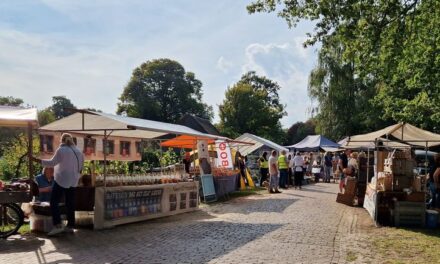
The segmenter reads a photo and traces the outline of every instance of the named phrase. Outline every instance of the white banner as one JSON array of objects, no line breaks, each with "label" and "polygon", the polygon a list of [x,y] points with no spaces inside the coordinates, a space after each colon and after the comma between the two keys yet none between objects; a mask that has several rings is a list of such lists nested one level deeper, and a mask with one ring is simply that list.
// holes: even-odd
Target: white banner
[{"label": "white banner", "polygon": [[229,144],[222,140],[218,140],[214,143],[216,143],[217,157],[217,165],[218,167],[231,168],[233,167],[231,151],[230,150]]}]

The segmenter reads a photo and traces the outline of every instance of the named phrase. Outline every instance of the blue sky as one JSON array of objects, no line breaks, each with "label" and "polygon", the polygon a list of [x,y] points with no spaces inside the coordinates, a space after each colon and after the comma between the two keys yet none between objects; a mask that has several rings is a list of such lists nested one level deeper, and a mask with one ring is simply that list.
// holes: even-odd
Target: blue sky
[{"label": "blue sky", "polygon": [[245,6],[252,1],[230,0],[164,0],[160,1],[134,0],[39,0],[2,0],[0,4],[0,88],[2,96],[12,96],[24,99],[26,103],[42,108],[50,105],[52,96],[65,95],[78,107],[92,107],[111,113],[115,112],[118,99],[130,77],[133,69],[145,61],[158,58],[168,58],[176,60],[203,82],[204,101],[213,106],[216,113],[214,122],[218,121],[218,106],[223,100],[225,90],[239,79],[245,71],[254,70],[278,82],[282,87],[280,94],[282,103],[286,104],[288,115],[282,119],[283,126],[287,127],[297,121],[308,119],[307,109],[311,103],[307,95],[307,81],[309,72],[316,63],[317,52],[315,47],[305,49],[301,46],[307,32],[312,32],[313,26],[309,23],[300,23],[297,28],[289,29],[284,21],[275,14],[248,14]]}]

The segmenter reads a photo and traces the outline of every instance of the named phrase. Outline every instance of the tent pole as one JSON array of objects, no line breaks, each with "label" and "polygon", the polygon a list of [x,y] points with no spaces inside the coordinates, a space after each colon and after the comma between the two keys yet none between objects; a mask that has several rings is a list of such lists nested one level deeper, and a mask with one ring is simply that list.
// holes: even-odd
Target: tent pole
[{"label": "tent pole", "polygon": [[[104,157],[103,173],[104,175],[104,194],[105,192],[106,186],[107,168],[107,153],[106,149],[107,141],[107,130],[104,130],[104,143],[103,141],[104,149],[103,147],[104,151],[103,155]],[[83,114],[84,116],[84,113]]]},{"label": "tent pole", "polygon": [[[375,189],[376,193],[375,204],[375,212],[374,221],[376,228],[378,225],[377,221],[378,217],[378,192],[377,187],[378,177],[378,173],[374,176],[376,176],[376,180]],[[375,141],[375,146],[376,152],[378,152],[377,145],[377,138]],[[377,161],[377,158],[374,159]],[[377,164],[373,165],[376,166],[377,166]]]},{"label": "tent pole", "polygon": [[427,153],[428,149],[428,141],[426,141],[425,146],[425,174],[428,174],[428,167],[427,169],[428,165],[428,157]]},{"label": "tent pole", "polygon": [[162,177],[163,175],[163,168],[162,164],[163,156],[162,145],[161,147],[162,140],[159,140],[160,156],[160,163],[159,161],[160,165],[160,173]]},{"label": "tent pole", "polygon": [[28,140],[28,167],[29,179],[32,179],[34,172],[32,159],[33,149],[33,143],[32,130],[32,126],[31,122],[28,122],[27,132]]},{"label": "tent pole", "polygon": [[370,162],[370,148],[367,148],[367,173],[366,184],[370,183],[369,182],[369,178]]}]

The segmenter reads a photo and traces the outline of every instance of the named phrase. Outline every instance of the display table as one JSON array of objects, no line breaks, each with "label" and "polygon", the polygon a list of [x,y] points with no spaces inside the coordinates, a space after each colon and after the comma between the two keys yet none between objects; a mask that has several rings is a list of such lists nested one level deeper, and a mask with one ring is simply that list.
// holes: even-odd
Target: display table
[{"label": "display table", "polygon": [[109,228],[118,225],[135,222],[178,214],[197,210],[199,205],[198,194],[198,182],[183,182],[181,183],[176,183],[149,185],[134,186],[102,187],[96,187],[95,199],[94,228],[97,229]]},{"label": "display table", "polygon": [[227,176],[215,176],[213,177],[214,181],[214,184],[217,197],[223,197],[228,193],[232,192],[237,191],[237,183],[239,180],[240,174],[233,174],[235,175]]}]

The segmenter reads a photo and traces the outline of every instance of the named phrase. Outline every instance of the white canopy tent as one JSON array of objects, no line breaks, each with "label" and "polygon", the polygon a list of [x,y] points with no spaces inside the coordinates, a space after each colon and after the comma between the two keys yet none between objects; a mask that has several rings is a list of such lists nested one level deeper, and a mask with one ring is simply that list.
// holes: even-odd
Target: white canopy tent
[{"label": "white canopy tent", "polygon": [[[349,137],[346,137],[338,142],[339,145],[340,143],[341,148],[348,149],[375,149],[376,147],[375,142],[371,141],[372,142],[357,142],[349,141]],[[410,145],[394,141],[388,140],[384,138],[378,138],[377,141],[379,145],[385,147],[390,148],[394,148],[403,149],[412,147]]]},{"label": "white canopy tent", "polygon": [[365,134],[353,136],[349,137],[347,142],[362,143],[375,142],[377,139],[384,138],[388,140],[393,140],[405,143],[410,145],[422,147],[430,147],[440,145],[440,135],[418,128],[410,124],[406,123],[400,123],[393,125],[377,131]]},{"label": "white canopy tent", "polygon": [[116,136],[147,139],[157,139],[168,134],[183,135],[189,135],[206,139],[227,139],[227,138],[219,136],[202,133],[185,126],[155,121],[97,112],[82,110],[78,110],[78,112],[69,116],[46,125],[40,128],[41,131],[77,132],[80,133],[96,135],[103,135],[104,131],[111,132],[111,136]]},{"label": "white canopy tent", "polygon": [[37,108],[26,108],[7,106],[0,106],[0,126],[5,127],[27,127],[30,123],[34,127],[38,127]]},{"label": "white canopy tent", "polygon": [[[236,138],[235,141],[251,143],[253,143],[253,145],[249,145],[241,146],[239,148],[240,153],[245,156],[265,146],[268,148],[276,150],[280,152],[283,150],[287,152],[289,152],[290,151],[286,148],[271,141],[249,133],[244,133],[244,134]],[[236,144],[231,144],[231,146],[237,149],[237,148]]]},{"label": "white canopy tent", "polygon": [[[160,139],[160,137],[171,134],[177,135],[188,135],[205,140],[212,139],[228,140],[228,138],[202,133],[185,126],[161,122],[123,116],[85,110],[73,110],[75,113],[69,116],[44,126],[40,128],[40,131],[65,132],[73,132],[91,135],[103,135],[106,141],[109,135],[115,136],[157,140],[160,141],[169,139],[169,137],[165,139]],[[104,162],[104,189],[106,186],[107,169],[106,162]],[[104,152],[104,161],[107,160],[106,152]]]}]

